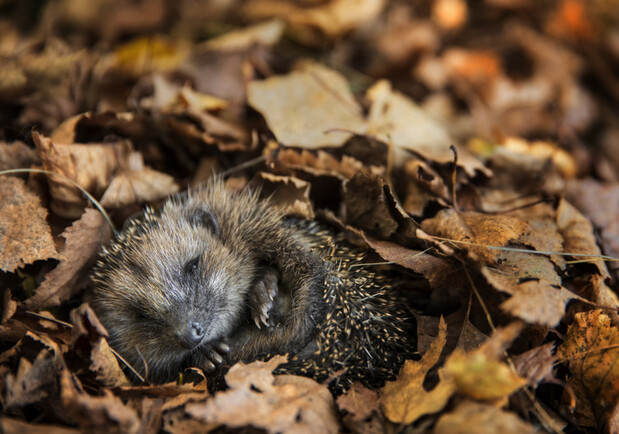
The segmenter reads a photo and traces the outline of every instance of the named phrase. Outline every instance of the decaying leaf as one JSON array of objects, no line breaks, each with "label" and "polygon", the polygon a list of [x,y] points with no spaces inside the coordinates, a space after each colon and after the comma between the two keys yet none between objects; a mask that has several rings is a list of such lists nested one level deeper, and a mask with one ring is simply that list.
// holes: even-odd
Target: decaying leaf
[{"label": "decaying leaf", "polygon": [[438,385],[429,392],[424,389],[423,383],[428,372],[438,361],[446,341],[447,329],[445,321],[441,318],[438,335],[420,361],[406,361],[395,381],[387,382],[382,391],[380,401],[381,407],[385,415],[390,421],[400,424],[410,424],[422,416],[440,411],[455,392],[455,387],[452,381],[441,376]]},{"label": "decaying leaf", "polygon": [[38,310],[44,307],[56,306],[74,296],[85,285],[86,275],[92,265],[101,246],[107,242],[111,235],[111,229],[99,211],[92,209],[87,209],[80,219],[67,229],[62,235],[65,239],[65,244],[60,253],[65,257],[54,270],[47,274],[44,282],[36,289],[35,294],[25,302],[29,309]]},{"label": "decaying leaf", "polygon": [[41,206],[39,198],[27,189],[24,182],[18,178],[7,176],[0,176],[0,270],[14,272],[17,268],[34,262],[38,260],[44,260],[52,258],[59,259],[63,258],[56,251],[49,227],[46,221],[47,211]]},{"label": "decaying leaf", "polygon": [[600,428],[608,424],[619,401],[619,329],[611,324],[611,318],[600,309],[576,314],[573,322],[568,328],[564,343],[557,349],[557,357],[568,364],[572,376],[569,382],[577,399],[575,412],[580,424],[584,426],[596,426]]},{"label": "decaying leaf", "polygon": [[288,375],[273,376],[271,372],[280,364],[286,361],[286,357],[278,356],[267,362],[254,362],[248,365],[238,363],[232,367],[226,376],[226,382],[231,389],[219,392],[205,403],[189,404],[186,408],[187,413],[206,422],[219,424],[232,428],[238,428],[251,425],[272,432],[315,430],[326,433],[338,433],[338,425],[332,396],[327,388],[308,378]]},{"label": "decaying leaf", "polygon": [[555,345],[551,342],[544,345],[532,349],[524,353],[512,358],[516,370],[521,377],[526,378],[530,385],[536,386],[542,381],[554,378],[552,374],[557,357],[552,352]]}]

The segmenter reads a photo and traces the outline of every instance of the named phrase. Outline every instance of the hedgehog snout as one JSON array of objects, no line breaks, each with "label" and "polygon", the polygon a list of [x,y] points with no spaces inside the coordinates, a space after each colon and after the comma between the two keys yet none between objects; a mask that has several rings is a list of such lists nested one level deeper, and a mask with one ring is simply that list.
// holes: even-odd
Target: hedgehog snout
[{"label": "hedgehog snout", "polygon": [[189,319],[183,324],[179,327],[175,334],[179,341],[182,346],[188,349],[192,349],[198,346],[202,341],[205,335],[205,329],[200,322],[196,321],[193,319]]}]

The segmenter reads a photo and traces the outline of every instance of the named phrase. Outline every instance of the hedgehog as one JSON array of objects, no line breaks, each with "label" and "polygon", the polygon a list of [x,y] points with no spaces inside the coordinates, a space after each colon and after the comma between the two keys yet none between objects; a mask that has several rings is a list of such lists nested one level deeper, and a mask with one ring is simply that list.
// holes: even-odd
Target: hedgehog
[{"label": "hedgehog", "polygon": [[157,210],[149,207],[139,216],[130,220],[121,234],[102,252],[93,272],[92,306],[109,333],[109,343],[130,365],[151,382],[160,383],[174,379],[185,367],[197,367],[212,372],[240,361],[247,362],[287,353],[290,359],[275,372],[304,375],[322,381],[331,377],[333,387],[341,389],[357,379],[374,388],[394,376],[408,353],[408,318],[390,288],[389,279],[363,266],[364,252],[347,243],[344,236],[319,223],[288,216],[268,199],[261,199],[258,190],[228,191],[220,179],[214,179],[200,189],[170,198]]}]

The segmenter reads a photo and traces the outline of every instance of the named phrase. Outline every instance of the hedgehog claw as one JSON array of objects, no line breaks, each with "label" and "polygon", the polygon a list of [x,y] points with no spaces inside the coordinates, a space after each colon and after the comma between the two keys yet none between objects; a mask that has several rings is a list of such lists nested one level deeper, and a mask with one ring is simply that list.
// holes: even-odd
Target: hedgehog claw
[{"label": "hedgehog claw", "polygon": [[269,326],[270,312],[272,309],[274,303],[274,299],[278,293],[278,281],[276,272],[274,269],[268,268],[264,276],[256,283],[249,296],[249,300],[252,312],[252,318],[257,327],[260,329],[262,325]]}]

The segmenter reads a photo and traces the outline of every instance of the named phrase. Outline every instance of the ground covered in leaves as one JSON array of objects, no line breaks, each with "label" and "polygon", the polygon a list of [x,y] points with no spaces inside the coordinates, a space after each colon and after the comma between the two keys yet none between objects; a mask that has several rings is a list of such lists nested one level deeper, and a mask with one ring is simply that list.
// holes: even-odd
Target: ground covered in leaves
[{"label": "ground covered in leaves", "polygon": [[[617,259],[619,255],[619,10],[616,0],[484,0],[421,0],[416,2],[377,0],[143,0],[80,1],[9,0],[0,2],[0,326],[0,424],[3,432],[192,432],[251,427],[271,432],[430,432],[434,433],[619,432],[619,356]],[[201,370],[187,370],[177,382],[160,385],[129,383],[124,366],[106,342],[107,333],[88,304],[89,272],[100,248],[114,235],[110,225],[89,198],[97,199],[117,226],[141,208],[205,181],[213,172],[224,174],[229,189],[258,184],[291,214],[327,222],[368,250],[368,262],[391,264],[403,277],[403,305],[416,320],[417,346],[395,380],[375,391],[355,383],[344,395],[333,397],[326,386],[304,377],[271,375],[283,358],[232,366],[225,378],[228,389],[212,394]]]}]

